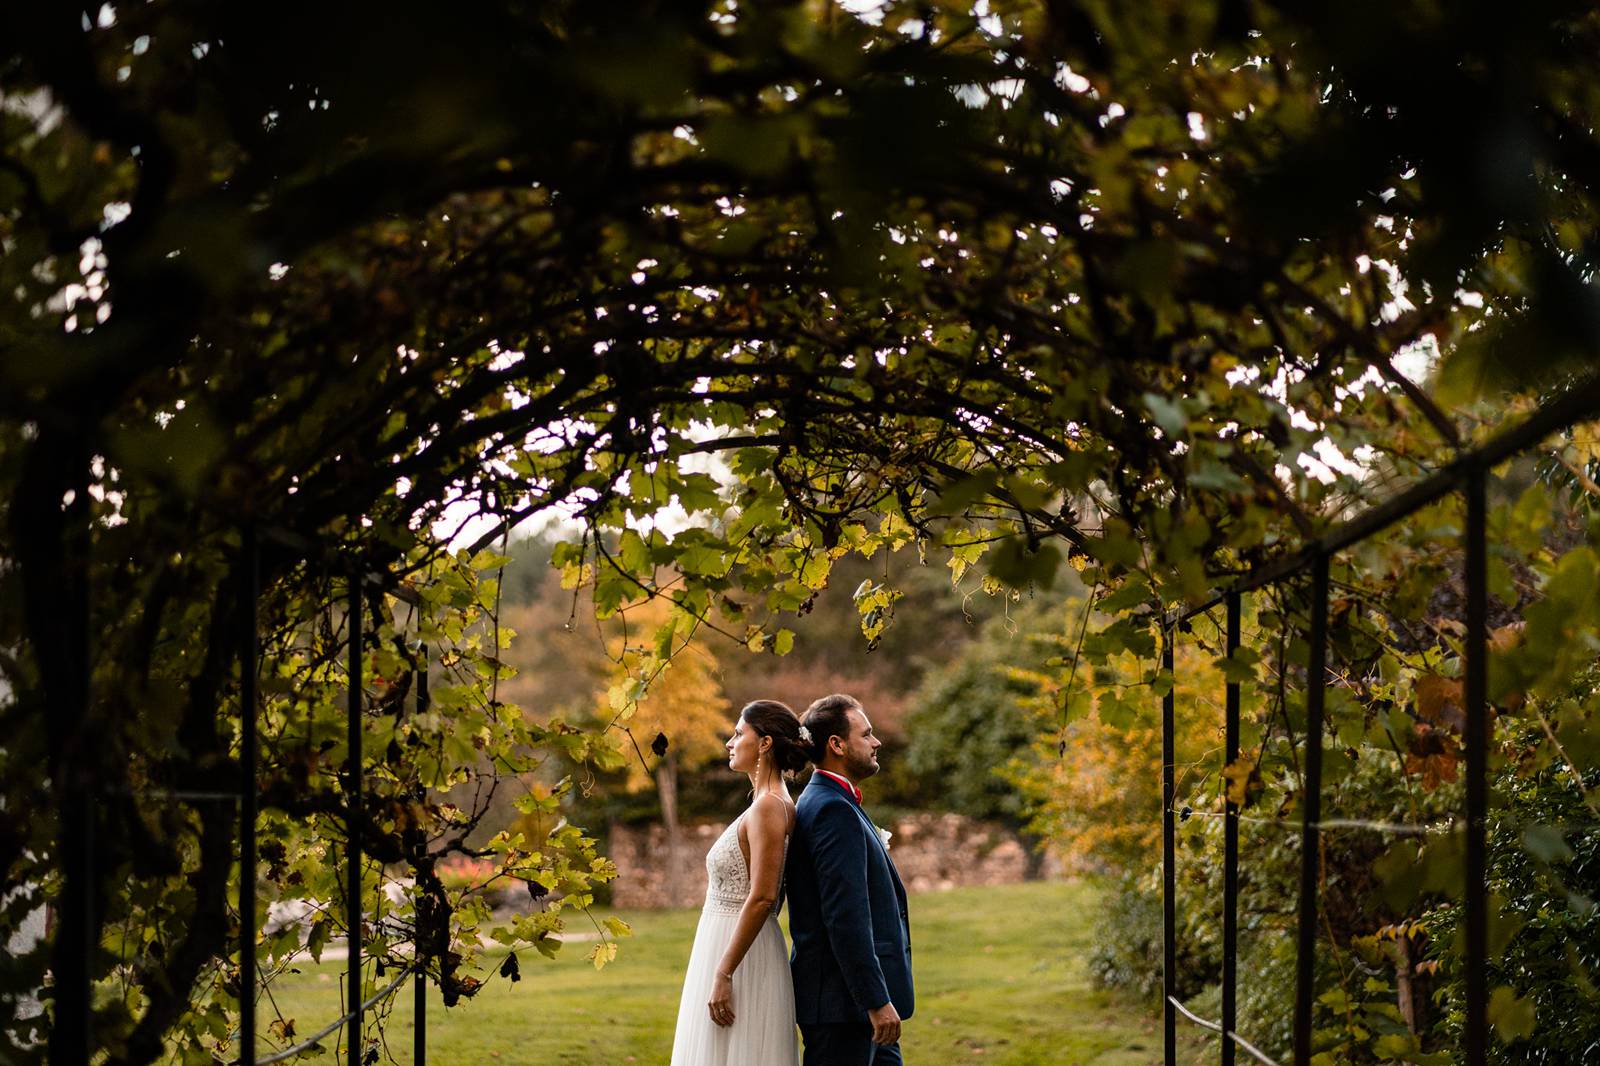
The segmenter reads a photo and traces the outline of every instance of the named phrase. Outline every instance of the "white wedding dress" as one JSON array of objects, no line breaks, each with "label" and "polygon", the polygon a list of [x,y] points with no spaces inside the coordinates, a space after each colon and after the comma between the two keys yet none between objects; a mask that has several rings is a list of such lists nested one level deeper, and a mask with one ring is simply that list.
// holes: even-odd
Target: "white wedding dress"
[{"label": "white wedding dress", "polygon": [[737,836],[742,813],[715,842],[707,854],[708,888],[685,977],[670,1066],[798,1066],[795,1009],[788,953],[777,919],[783,900],[781,883],[778,902],[732,977],[734,1024],[723,1028],[711,1020],[708,1007],[718,964],[734,934],[741,909],[750,891],[750,874]]}]

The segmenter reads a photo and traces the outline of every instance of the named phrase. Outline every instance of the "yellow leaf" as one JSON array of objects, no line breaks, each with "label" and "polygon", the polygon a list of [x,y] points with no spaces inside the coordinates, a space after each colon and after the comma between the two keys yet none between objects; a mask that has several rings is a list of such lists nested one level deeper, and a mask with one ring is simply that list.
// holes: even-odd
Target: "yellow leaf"
[{"label": "yellow leaf", "polygon": [[1226,790],[1227,801],[1241,808],[1247,805],[1252,795],[1260,790],[1261,784],[1259,773],[1255,762],[1250,758],[1242,758],[1224,767],[1222,774],[1227,783]]},{"label": "yellow leaf", "polygon": [[1508,1044],[1532,1035],[1536,1021],[1536,1009],[1532,998],[1519,997],[1510,986],[1499,986],[1492,992],[1487,1011],[1488,1019],[1493,1025],[1502,1043]]}]

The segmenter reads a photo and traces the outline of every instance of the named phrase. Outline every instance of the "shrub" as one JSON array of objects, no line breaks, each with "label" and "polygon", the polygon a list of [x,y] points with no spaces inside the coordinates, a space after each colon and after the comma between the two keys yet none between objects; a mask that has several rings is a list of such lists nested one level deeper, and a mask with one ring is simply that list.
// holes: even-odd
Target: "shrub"
[{"label": "shrub", "polygon": [[[1163,917],[1158,873],[1156,879],[1126,877],[1107,897],[1101,927],[1107,932],[1096,944],[1087,964],[1090,974],[1101,985],[1126,989],[1159,1002],[1163,985]],[[1178,997],[1185,1000],[1220,978],[1221,956],[1213,933],[1199,923],[1182,923],[1177,938]]]},{"label": "shrub", "polygon": [[[1596,819],[1571,775],[1559,765],[1530,778],[1511,772],[1498,775],[1488,829],[1488,886],[1491,893],[1490,954],[1504,947],[1490,962],[1491,1018],[1501,1038],[1490,1040],[1490,1063],[1549,1065],[1600,1062],[1600,908],[1600,836],[1591,828]],[[1464,945],[1458,934],[1461,910],[1452,904],[1435,908],[1427,918],[1431,956],[1440,963],[1436,998],[1441,1005],[1434,1035],[1441,1046],[1459,1046],[1465,1011]]]}]

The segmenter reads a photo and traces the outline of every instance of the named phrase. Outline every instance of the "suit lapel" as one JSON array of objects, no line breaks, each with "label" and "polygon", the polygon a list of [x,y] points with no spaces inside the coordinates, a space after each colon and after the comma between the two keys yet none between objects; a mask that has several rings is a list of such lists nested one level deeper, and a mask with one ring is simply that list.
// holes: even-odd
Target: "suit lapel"
[{"label": "suit lapel", "polygon": [[881,838],[877,831],[877,827],[865,813],[864,809],[858,805],[856,809],[859,817],[868,834],[881,850],[884,850]]},{"label": "suit lapel", "polygon": [[819,773],[814,773],[807,785],[807,789],[818,787],[830,790],[847,800],[854,809],[865,831],[869,837],[889,861],[890,868],[898,883],[898,875],[893,862],[887,855],[887,849],[878,833],[876,826],[866,814],[862,805],[837,782],[831,778]]}]

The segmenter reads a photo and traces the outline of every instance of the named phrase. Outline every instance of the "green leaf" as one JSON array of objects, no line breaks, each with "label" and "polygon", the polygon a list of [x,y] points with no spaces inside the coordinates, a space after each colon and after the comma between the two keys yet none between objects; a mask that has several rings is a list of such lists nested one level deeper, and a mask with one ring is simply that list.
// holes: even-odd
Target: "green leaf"
[{"label": "green leaf", "polygon": [[1180,401],[1171,399],[1152,392],[1145,392],[1141,398],[1143,403],[1167,438],[1175,441],[1181,439],[1187,431],[1188,419]]},{"label": "green leaf", "polygon": [[1509,907],[1505,898],[1497,892],[1489,896],[1487,915],[1487,950],[1490,959],[1500,959],[1516,935],[1529,923],[1522,915]]},{"label": "green leaf", "polygon": [[1487,1010],[1487,1016],[1502,1043],[1509,1044],[1530,1037],[1534,1032],[1536,1021],[1535,1005],[1532,999],[1521,997],[1510,986],[1499,986],[1492,991]]},{"label": "green leaf", "polygon": [[1421,850],[1418,844],[1411,840],[1399,840],[1393,844],[1385,854],[1378,859],[1373,868],[1382,885],[1383,897],[1395,911],[1404,911],[1408,909],[1421,892],[1424,874],[1419,862]]},{"label": "green leaf", "polygon": [[1546,825],[1534,825],[1526,829],[1523,834],[1523,842],[1528,852],[1546,863],[1553,863],[1569,860],[1575,856],[1565,839],[1564,833],[1559,827]]},{"label": "green leaf", "polygon": [[1225,493],[1241,493],[1247,490],[1249,486],[1245,479],[1224,464],[1213,459],[1206,458],[1197,462],[1186,478],[1190,488]]},{"label": "green leaf", "polygon": [[720,496],[718,484],[714,478],[704,473],[690,473],[674,479],[675,494],[682,507],[691,514],[698,511],[716,511],[722,508],[723,502]]},{"label": "green leaf", "polygon": [[937,499],[928,509],[929,515],[946,516],[962,513],[988,494],[999,484],[1000,472],[990,467],[962,479],[947,483],[941,490]]},{"label": "green leaf", "polygon": [[828,578],[832,565],[832,561],[826,554],[819,551],[812,554],[800,568],[799,579],[804,586],[813,590],[820,590],[826,586]]},{"label": "green leaf", "polygon": [[1259,660],[1259,655],[1252,649],[1239,647],[1232,656],[1221,656],[1214,659],[1214,664],[1222,675],[1225,682],[1245,685],[1254,681],[1256,677],[1255,665]]},{"label": "green leaf", "polygon": [[1031,548],[1025,537],[1013,536],[1005,539],[989,557],[989,571],[996,578],[1010,587],[1019,588],[1034,585],[1047,589],[1053,585],[1061,560],[1060,548],[1048,541]]},{"label": "green leaf", "polygon": [[1138,716],[1138,708],[1124,700],[1109,693],[1102,693],[1096,703],[1096,715],[1103,724],[1112,729],[1123,730],[1130,729]]},{"label": "green leaf", "polygon": [[1120,588],[1099,600],[1096,605],[1097,609],[1108,614],[1115,614],[1149,602],[1154,595],[1146,578],[1142,573],[1132,572],[1123,581]]},{"label": "green leaf", "polygon": [[638,532],[630,528],[623,531],[619,540],[618,559],[624,567],[636,575],[645,575],[651,569],[651,556],[649,547]]},{"label": "green leaf", "polygon": [[1409,1061],[1420,1049],[1420,1043],[1415,1035],[1410,1033],[1391,1033],[1379,1036],[1373,1043],[1373,1050],[1382,1061]]},{"label": "green leaf", "polygon": [[1139,565],[1141,558],[1141,547],[1131,528],[1123,520],[1111,518],[1102,523],[1102,535],[1098,537],[1085,537],[1084,547],[1098,560],[1109,565],[1132,569]]},{"label": "green leaf", "polygon": [[731,567],[732,559],[726,551],[718,547],[709,545],[698,545],[684,550],[678,557],[677,562],[678,568],[685,573],[717,578],[725,577]]},{"label": "green leaf", "polygon": [[959,584],[970,565],[980,559],[986,552],[989,547],[988,543],[968,543],[951,545],[948,565],[952,573],[952,583]]},{"label": "green leaf", "polygon": [[705,123],[701,138],[708,156],[726,163],[746,173],[757,176],[769,176],[779,172],[789,165],[792,141],[802,135],[805,123],[797,116],[746,115],[741,113],[715,115]]},{"label": "green leaf", "polygon": [[312,923],[306,942],[306,950],[313,960],[320,963],[322,953],[331,937],[332,929],[332,922],[324,920],[317,920]]}]

